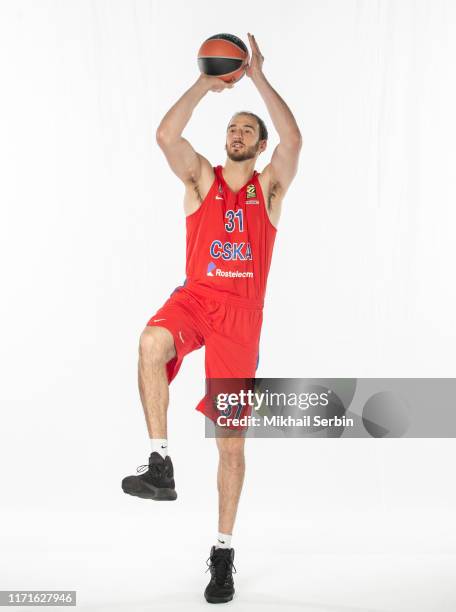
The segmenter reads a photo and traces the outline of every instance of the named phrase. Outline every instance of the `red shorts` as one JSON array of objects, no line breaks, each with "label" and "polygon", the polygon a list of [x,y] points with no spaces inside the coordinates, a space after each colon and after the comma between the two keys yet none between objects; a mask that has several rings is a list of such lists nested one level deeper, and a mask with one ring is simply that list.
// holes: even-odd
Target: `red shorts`
[{"label": "red shorts", "polygon": [[[214,292],[208,289],[186,285],[176,289],[165,303],[148,322],[146,326],[159,326],[167,329],[173,334],[176,356],[166,364],[169,383],[175,378],[186,354],[205,346],[205,379],[222,378],[253,379],[255,375],[259,360],[259,344],[263,315],[262,303],[236,298],[225,299],[219,292]],[[220,414],[219,410],[213,407],[206,395],[195,408],[214,421]]]}]

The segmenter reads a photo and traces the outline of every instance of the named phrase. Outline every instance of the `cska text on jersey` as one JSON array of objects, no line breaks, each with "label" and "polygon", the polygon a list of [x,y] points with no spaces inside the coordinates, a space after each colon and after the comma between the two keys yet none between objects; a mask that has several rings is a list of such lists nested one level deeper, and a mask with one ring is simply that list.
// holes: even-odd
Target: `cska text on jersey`
[{"label": "cska text on jersey", "polygon": [[210,250],[210,256],[215,259],[220,258],[226,261],[247,260],[252,260],[251,246],[249,242],[246,243],[242,242],[239,243],[235,242],[225,242],[223,243],[219,240],[215,240],[211,243]]}]

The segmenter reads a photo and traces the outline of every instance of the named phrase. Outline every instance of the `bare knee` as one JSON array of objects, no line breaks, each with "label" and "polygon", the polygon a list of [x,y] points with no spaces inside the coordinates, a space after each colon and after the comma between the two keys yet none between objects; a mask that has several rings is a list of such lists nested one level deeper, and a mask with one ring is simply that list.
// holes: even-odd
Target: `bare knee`
[{"label": "bare knee", "polygon": [[221,439],[217,439],[217,442],[219,453],[220,462],[225,466],[231,469],[238,469],[243,467],[245,462],[244,449],[244,444],[245,440],[242,438],[225,438]]},{"label": "bare knee", "polygon": [[140,361],[158,365],[166,364],[168,361],[176,356],[176,352],[172,335],[167,328],[150,326],[144,329],[140,337],[139,346],[139,355]]}]

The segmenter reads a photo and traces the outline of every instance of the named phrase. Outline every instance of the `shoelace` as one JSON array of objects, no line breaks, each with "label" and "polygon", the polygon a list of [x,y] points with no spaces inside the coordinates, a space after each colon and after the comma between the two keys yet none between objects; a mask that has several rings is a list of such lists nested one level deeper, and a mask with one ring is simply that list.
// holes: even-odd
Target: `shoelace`
[{"label": "shoelace", "polygon": [[220,584],[225,582],[227,574],[230,569],[236,573],[236,569],[233,562],[229,559],[224,557],[209,557],[206,563],[208,566],[206,573],[213,567],[215,572],[215,578],[217,583]]}]

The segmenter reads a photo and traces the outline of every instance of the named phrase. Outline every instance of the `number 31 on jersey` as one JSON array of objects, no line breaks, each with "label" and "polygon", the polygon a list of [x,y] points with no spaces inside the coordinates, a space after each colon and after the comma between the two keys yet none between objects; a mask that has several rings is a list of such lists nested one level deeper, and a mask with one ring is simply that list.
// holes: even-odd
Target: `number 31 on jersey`
[{"label": "number 31 on jersey", "polygon": [[225,219],[229,220],[225,224],[225,228],[227,232],[233,232],[235,229],[235,225],[236,225],[235,221],[236,217],[238,222],[239,228],[239,232],[243,232],[243,210],[239,208],[236,212],[231,209],[226,211],[225,215]]}]

